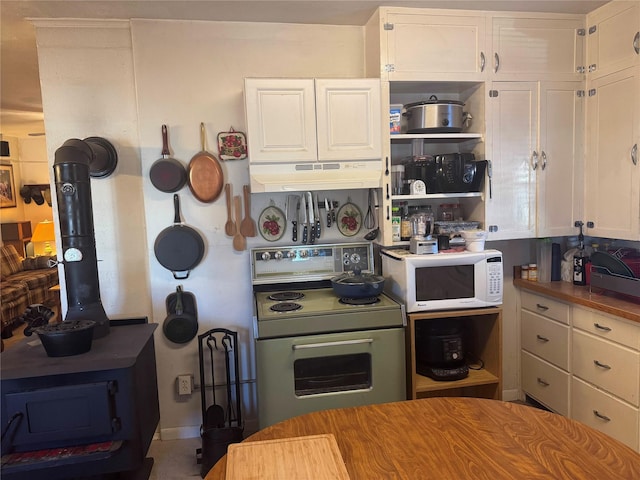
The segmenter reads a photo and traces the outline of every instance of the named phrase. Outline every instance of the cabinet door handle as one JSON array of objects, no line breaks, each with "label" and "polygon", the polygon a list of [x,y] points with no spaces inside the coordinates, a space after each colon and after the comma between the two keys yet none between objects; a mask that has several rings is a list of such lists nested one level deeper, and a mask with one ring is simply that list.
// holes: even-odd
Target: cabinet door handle
[{"label": "cabinet door handle", "polygon": [[638,32],[636,32],[633,42],[633,47],[636,53],[636,54],[640,54],[640,31]]},{"label": "cabinet door handle", "polygon": [[292,349],[295,350],[308,349],[329,347],[342,346],[364,344],[373,344],[374,340],[371,338],[365,338],[363,339],[358,339],[348,340],[329,342],[322,342],[310,344],[296,344],[292,345]]},{"label": "cabinet door handle", "polygon": [[484,72],[486,61],[485,57],[484,52],[480,52],[480,72]]},{"label": "cabinet door handle", "polygon": [[594,360],[593,362],[596,366],[606,370],[610,370],[612,368],[610,365],[604,364],[598,361],[599,360]]},{"label": "cabinet door handle", "polygon": [[543,151],[541,152],[542,164],[542,170],[545,170],[547,163],[547,157],[545,152]]},{"label": "cabinet door handle", "polygon": [[539,377],[537,379],[538,384],[539,384],[544,387],[546,387],[550,385],[550,384]]},{"label": "cabinet door handle", "polygon": [[549,339],[538,334],[537,333],[536,337],[539,341],[544,342],[545,342],[545,343],[549,341]]},{"label": "cabinet door handle", "polygon": [[593,412],[594,415],[599,418],[607,422],[611,421],[611,418],[598,412],[598,411],[594,409]]},{"label": "cabinet door handle", "polygon": [[636,165],[637,165],[638,161],[638,147],[637,143],[632,147],[631,152],[631,159],[633,164]]},{"label": "cabinet door handle", "polygon": [[538,155],[537,151],[534,150],[531,157],[531,161],[532,169],[535,171],[537,169],[538,165]]},{"label": "cabinet door handle", "polygon": [[498,73],[497,72],[499,69],[500,65],[500,61],[498,53],[496,53],[498,52],[494,53],[495,64],[494,69],[494,73]]},{"label": "cabinet door handle", "polygon": [[546,306],[538,303],[537,305],[536,303],[536,306],[539,310],[546,311],[550,308]]},{"label": "cabinet door handle", "polygon": [[596,322],[595,324],[594,322],[594,327],[597,329],[602,331],[609,332],[612,330],[610,327],[603,326],[599,324]]}]

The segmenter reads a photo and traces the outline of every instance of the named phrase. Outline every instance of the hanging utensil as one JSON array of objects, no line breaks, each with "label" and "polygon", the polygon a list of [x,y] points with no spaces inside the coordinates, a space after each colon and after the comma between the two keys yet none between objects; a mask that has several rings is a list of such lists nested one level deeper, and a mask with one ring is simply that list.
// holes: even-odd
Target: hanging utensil
[{"label": "hanging utensil", "polygon": [[313,197],[311,192],[307,192],[307,205],[309,217],[310,230],[309,239],[309,244],[314,244],[316,237],[316,229],[314,209],[313,201]]},{"label": "hanging utensil", "polygon": [[297,241],[297,235],[298,213],[300,198],[296,195],[287,195],[286,217],[286,221],[292,223],[292,241],[295,242]]},{"label": "hanging utensil", "polygon": [[301,203],[300,207],[303,213],[304,219],[303,226],[302,241],[303,245],[308,243],[308,225],[309,227],[308,212],[306,202],[306,196],[304,193],[301,197]]},{"label": "hanging utensil", "polygon": [[219,156],[223,161],[230,160],[238,160],[247,158],[247,153],[246,138],[244,133],[235,131],[231,126],[229,132],[220,132],[218,135],[218,142]]},{"label": "hanging utensil", "polygon": [[370,201],[372,200],[373,205],[375,213],[373,215],[373,229],[363,237],[369,241],[375,240],[379,234],[378,217],[379,213],[378,208],[379,210],[378,198],[376,189],[370,189],[369,194],[370,192]]},{"label": "hanging utensil", "polygon": [[206,151],[206,136],[204,123],[200,123],[201,150],[189,161],[188,170],[189,187],[195,198],[204,203],[211,203],[218,198],[223,188],[224,182],[224,177],[222,168],[216,157]]},{"label": "hanging utensil", "polygon": [[[208,407],[205,414],[205,429],[214,428],[223,428],[225,423],[225,413],[223,407],[216,404],[215,388],[216,390],[214,370],[213,349],[218,350],[217,343],[215,337],[211,336],[206,341],[209,350],[211,370],[213,404]],[[200,387],[204,389],[204,385]]]},{"label": "hanging utensil", "polygon": [[368,189],[368,206],[367,211],[365,215],[364,222],[364,227],[367,229],[373,229],[375,226],[375,222],[373,216],[373,200],[372,189]]},{"label": "hanging utensil", "polygon": [[195,297],[189,292],[183,292],[182,285],[177,285],[175,294],[168,295],[166,301],[166,305],[168,314],[163,323],[163,332],[166,338],[175,343],[181,344],[188,343],[197,335],[198,325],[195,302]]},{"label": "hanging utensil", "polygon": [[234,199],[235,213],[236,233],[233,238],[233,246],[234,250],[239,251],[244,251],[246,248],[246,240],[241,231],[240,225],[242,216],[241,196],[235,196]]},{"label": "hanging utensil", "polygon": [[241,234],[245,237],[255,237],[257,234],[257,230],[255,221],[251,218],[250,197],[249,185],[243,185],[244,205],[245,215],[240,225]]},{"label": "hanging utensil", "polygon": [[227,220],[225,224],[225,231],[226,235],[230,236],[234,236],[236,232],[236,226],[232,219],[232,202],[231,185],[227,183],[225,186],[225,192],[227,212]]},{"label": "hanging utensil", "polygon": [[330,228],[332,224],[331,208],[329,202],[329,200],[325,197],[324,203],[325,201],[325,207],[327,214],[327,221],[326,226],[327,224],[327,228]]},{"label": "hanging utensil", "polygon": [[319,197],[320,196],[316,195],[316,200],[314,204],[315,227],[315,236],[319,239],[321,235],[321,224],[319,210]]}]

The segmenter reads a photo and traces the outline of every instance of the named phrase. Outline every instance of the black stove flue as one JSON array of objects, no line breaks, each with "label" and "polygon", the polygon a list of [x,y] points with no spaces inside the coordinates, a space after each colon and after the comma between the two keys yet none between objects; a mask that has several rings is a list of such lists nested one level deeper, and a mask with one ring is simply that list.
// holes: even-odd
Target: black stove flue
[{"label": "black stove flue", "polygon": [[64,321],[87,319],[95,321],[94,338],[100,338],[109,334],[109,321],[101,303],[99,285],[91,192],[90,177],[105,177],[113,171],[117,162],[117,154],[111,143],[101,137],[91,137],[84,140],[68,139],[55,153],[54,170],[61,236],[68,309]]}]

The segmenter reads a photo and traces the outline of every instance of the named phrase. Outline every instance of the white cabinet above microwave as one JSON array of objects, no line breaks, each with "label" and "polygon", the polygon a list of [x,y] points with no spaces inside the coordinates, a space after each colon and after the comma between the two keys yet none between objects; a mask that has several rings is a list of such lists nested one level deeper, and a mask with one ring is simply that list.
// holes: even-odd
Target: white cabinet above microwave
[{"label": "white cabinet above microwave", "polygon": [[319,190],[379,187],[382,173],[380,83],[379,79],[293,79],[247,78],[245,82],[245,101],[251,183],[253,192],[297,190]]}]

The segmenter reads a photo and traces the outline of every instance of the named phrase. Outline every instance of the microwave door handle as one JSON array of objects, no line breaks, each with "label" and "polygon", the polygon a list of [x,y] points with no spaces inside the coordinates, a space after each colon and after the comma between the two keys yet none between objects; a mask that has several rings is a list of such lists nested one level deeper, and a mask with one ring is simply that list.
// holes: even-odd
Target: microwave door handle
[{"label": "microwave door handle", "polygon": [[330,342],[321,342],[317,343],[296,345],[292,345],[292,350],[297,350],[328,347],[341,346],[364,344],[373,344],[373,338],[366,338],[364,339],[359,339],[349,340]]}]

